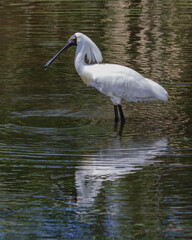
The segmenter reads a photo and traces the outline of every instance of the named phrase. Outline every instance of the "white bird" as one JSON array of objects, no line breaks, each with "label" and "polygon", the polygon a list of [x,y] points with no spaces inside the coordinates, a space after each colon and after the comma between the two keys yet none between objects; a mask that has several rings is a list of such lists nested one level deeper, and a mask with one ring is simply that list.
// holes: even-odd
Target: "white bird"
[{"label": "white bird", "polygon": [[[157,100],[168,101],[168,94],[164,88],[157,83],[149,79],[144,77],[133,69],[123,66],[115,64],[101,64],[102,60],[103,60],[102,55],[99,49],[96,45],[90,38],[85,35],[81,33],[75,33],[69,40],[67,44],[45,65],[45,69],[54,61],[56,57],[60,54],[66,49],[73,45],[77,46],[76,51],[74,64],[77,71],[83,81],[89,86],[94,87],[102,93],[110,97],[112,102],[114,105],[115,121],[117,122],[119,118],[118,111],[119,108],[119,111],[121,123],[125,122],[123,111],[121,105],[121,99],[123,98],[129,101],[135,102],[140,101],[153,101]],[[85,56],[87,57],[89,64],[85,62]],[[90,64],[92,62],[97,64]]]}]

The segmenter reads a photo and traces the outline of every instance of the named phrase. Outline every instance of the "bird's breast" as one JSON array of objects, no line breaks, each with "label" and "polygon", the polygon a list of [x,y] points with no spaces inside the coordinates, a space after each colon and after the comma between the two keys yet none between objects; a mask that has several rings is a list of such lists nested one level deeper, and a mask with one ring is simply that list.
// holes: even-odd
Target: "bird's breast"
[{"label": "bird's breast", "polygon": [[86,85],[90,85],[91,81],[91,76],[88,72],[84,72],[81,74],[79,74],[81,78]]}]

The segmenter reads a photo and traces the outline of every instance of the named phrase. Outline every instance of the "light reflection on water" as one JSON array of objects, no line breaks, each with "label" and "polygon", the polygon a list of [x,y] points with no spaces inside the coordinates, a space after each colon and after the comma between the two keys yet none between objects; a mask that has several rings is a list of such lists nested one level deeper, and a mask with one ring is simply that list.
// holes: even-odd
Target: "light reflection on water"
[{"label": "light reflection on water", "polygon": [[[101,125],[97,130],[98,135],[96,138],[94,127],[69,129],[43,128],[7,126],[14,140],[11,145],[5,144],[1,144],[1,167],[2,171],[1,178],[1,201],[4,212],[2,216],[4,220],[1,223],[5,232],[9,230],[8,237],[10,233],[22,236],[26,227],[35,234],[36,237],[55,236],[59,234],[55,229],[56,225],[59,231],[62,231],[62,223],[67,225],[63,234],[66,238],[70,237],[69,231],[74,230],[72,236],[75,238],[81,234],[77,227],[79,223],[82,224],[81,232],[87,233],[86,221],[95,222],[95,211],[101,214],[103,210],[96,204],[109,204],[99,197],[99,195],[105,187],[105,182],[112,182],[117,183],[117,180],[124,178],[130,173],[134,173],[142,169],[142,167],[157,163],[161,160],[155,159],[158,155],[162,156],[166,152],[167,146],[167,139],[155,140],[151,140],[146,137],[145,141],[140,137],[127,137],[123,139],[114,131],[111,138]],[[116,207],[113,211],[114,215],[123,214]],[[24,134],[27,141],[23,142],[19,142],[19,138]],[[113,236],[118,228],[116,225],[115,230],[108,230]],[[7,221],[14,227],[10,232]],[[31,220],[29,219],[33,219],[33,225],[27,227]],[[38,225],[38,221],[43,221],[42,225]],[[61,217],[64,213],[64,218],[61,223]],[[109,225],[113,223],[109,219]],[[18,137],[17,144],[14,144]],[[90,213],[86,214],[86,209]],[[84,213],[88,217],[87,221]],[[52,219],[56,217],[57,221]],[[109,228],[106,224],[105,228]],[[74,213],[76,216],[74,220]]]},{"label": "light reflection on water", "polygon": [[[192,239],[191,218],[191,102],[191,26],[190,1],[105,1],[17,1],[13,2],[2,0],[0,11],[1,24],[0,29],[1,48],[0,53],[0,168],[0,238],[5,239],[167,239]],[[75,49],[71,49],[57,59],[48,71],[44,71],[44,65],[65,43],[72,34],[81,31],[91,37],[102,51],[105,62],[117,63],[131,67],[163,85],[169,93],[169,101],[165,103],[139,103],[135,104],[122,102],[127,122],[123,128],[113,125],[113,107],[110,100],[95,90],[85,86],[75,71],[73,64]]]},{"label": "light reflection on water", "polygon": [[119,138],[115,138],[112,142],[108,143],[106,147],[104,146],[101,147],[100,151],[82,162],[82,165],[77,168],[78,169],[75,173],[75,178],[77,190],[77,202],[78,206],[85,206],[89,207],[89,206],[94,200],[97,196],[105,181],[114,181],[127,175],[133,173],[138,170],[145,166],[149,165],[153,163],[152,159],[159,155],[163,155],[163,152],[166,151],[167,144],[167,140],[163,139],[158,141],[146,142],[142,140],[136,139],[126,139],[126,142],[122,142]]}]

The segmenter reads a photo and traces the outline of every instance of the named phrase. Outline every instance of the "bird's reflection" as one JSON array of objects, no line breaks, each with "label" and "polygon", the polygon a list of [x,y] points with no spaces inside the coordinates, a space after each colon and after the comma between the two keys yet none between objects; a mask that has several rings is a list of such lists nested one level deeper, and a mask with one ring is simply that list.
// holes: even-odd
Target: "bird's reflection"
[{"label": "bird's reflection", "polygon": [[123,132],[124,124],[126,123],[123,122],[122,124],[121,121],[118,125],[118,122],[115,122],[114,127],[114,132],[118,133],[119,136],[121,136]]},{"label": "bird's reflection", "polygon": [[[129,138],[121,139],[121,137],[116,137],[110,142],[106,146],[101,146],[99,151],[89,156],[86,156],[81,166],[79,166],[75,174],[75,179],[77,194],[77,204],[80,206],[88,206],[93,203],[103,185],[103,181],[113,181],[117,179],[121,178],[128,174],[133,173],[140,169],[144,166],[149,165],[153,163],[156,156],[163,154],[167,147],[167,138],[152,140],[148,140],[144,138]],[[124,128],[121,125],[120,128]]]}]

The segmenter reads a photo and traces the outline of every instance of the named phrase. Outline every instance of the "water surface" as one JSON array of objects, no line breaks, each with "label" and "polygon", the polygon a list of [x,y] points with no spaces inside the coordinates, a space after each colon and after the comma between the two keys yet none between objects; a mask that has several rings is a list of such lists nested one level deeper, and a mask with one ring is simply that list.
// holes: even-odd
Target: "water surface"
[{"label": "water surface", "polygon": [[[191,114],[191,54],[192,50],[191,21],[191,1],[81,1],[3,1],[0,5],[0,39],[1,43],[0,54],[0,174],[0,239],[192,239],[191,200],[191,159],[192,155]],[[128,66],[138,71],[143,75],[160,83],[169,93],[169,102],[141,103],[129,103],[122,101],[127,123],[123,126],[113,124],[113,108],[110,99],[90,87],[85,86],[77,74],[73,65],[75,48],[70,48],[64,53],[44,72],[44,64],[62,48],[70,36],[78,31],[85,33],[94,40],[103,53],[104,62],[116,63]]]}]

